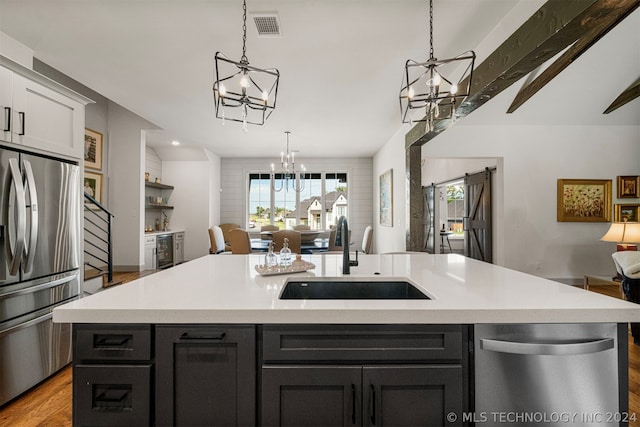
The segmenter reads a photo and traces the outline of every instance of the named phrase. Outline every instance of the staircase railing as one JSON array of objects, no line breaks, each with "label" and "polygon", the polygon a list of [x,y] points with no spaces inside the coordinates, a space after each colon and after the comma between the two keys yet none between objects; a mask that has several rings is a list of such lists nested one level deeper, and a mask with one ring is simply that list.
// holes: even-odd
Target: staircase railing
[{"label": "staircase railing", "polygon": [[84,192],[85,201],[84,208],[84,265],[95,270],[102,274],[106,271],[109,283],[113,281],[112,233],[112,220],[115,216],[93,197]]}]

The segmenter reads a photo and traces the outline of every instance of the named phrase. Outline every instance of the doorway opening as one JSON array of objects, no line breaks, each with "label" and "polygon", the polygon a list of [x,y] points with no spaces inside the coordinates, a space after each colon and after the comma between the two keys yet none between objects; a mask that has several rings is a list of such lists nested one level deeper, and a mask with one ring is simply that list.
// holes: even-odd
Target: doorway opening
[{"label": "doorway opening", "polygon": [[465,235],[463,227],[463,220],[465,209],[465,190],[464,179],[458,180],[441,184],[438,188],[440,196],[439,210],[438,210],[440,237],[440,253],[455,253],[464,255],[465,240]]}]

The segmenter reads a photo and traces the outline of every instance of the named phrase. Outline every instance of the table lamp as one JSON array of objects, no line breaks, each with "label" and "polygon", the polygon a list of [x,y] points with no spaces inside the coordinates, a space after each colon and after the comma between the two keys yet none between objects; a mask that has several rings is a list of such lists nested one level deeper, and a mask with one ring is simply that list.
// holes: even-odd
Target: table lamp
[{"label": "table lamp", "polygon": [[617,251],[629,251],[627,250],[637,251],[638,247],[636,243],[640,243],[640,223],[636,222],[613,222],[606,234],[599,240],[604,241],[617,243]]}]

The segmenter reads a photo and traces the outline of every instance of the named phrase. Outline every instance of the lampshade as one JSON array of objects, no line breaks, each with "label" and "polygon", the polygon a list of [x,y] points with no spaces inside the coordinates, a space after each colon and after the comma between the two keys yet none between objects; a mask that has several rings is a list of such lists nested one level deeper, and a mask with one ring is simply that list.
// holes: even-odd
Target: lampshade
[{"label": "lampshade", "polygon": [[636,222],[613,222],[606,234],[600,239],[601,241],[614,242],[619,244],[619,246],[636,246],[635,243],[640,243],[640,223]]}]

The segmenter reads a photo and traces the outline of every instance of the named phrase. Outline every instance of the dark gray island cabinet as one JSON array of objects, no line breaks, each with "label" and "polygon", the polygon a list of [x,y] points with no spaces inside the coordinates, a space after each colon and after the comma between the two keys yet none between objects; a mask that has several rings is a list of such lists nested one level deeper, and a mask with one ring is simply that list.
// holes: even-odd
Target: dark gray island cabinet
[{"label": "dark gray island cabinet", "polygon": [[74,329],[74,426],[139,425],[204,426],[308,426],[455,425],[446,419],[447,414],[469,411],[470,382],[469,359],[470,325],[204,325],[107,325],[75,324]]}]

